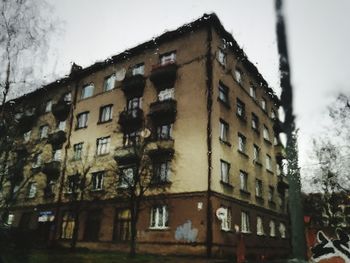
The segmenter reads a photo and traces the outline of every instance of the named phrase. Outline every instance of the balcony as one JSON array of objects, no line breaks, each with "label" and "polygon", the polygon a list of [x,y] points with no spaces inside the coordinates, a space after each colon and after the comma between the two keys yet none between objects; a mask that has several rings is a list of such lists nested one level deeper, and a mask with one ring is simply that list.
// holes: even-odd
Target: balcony
[{"label": "balcony", "polygon": [[153,66],[152,71],[150,77],[150,79],[153,83],[158,92],[165,89],[172,88],[174,85],[176,80],[177,74],[177,65],[174,63],[166,63],[168,64],[160,65],[162,64],[155,65]]},{"label": "balcony", "polygon": [[122,89],[125,95],[128,99],[130,99],[134,97],[142,97],[143,95],[145,84],[145,79],[143,75],[141,75],[137,74],[139,75],[127,76],[122,83]]},{"label": "balcony", "polygon": [[170,139],[166,140],[155,140],[148,143],[146,147],[146,151],[152,159],[153,158],[162,158],[167,159],[171,158],[174,154],[174,140]]},{"label": "balcony", "polygon": [[177,110],[177,104],[176,100],[172,99],[167,99],[169,100],[157,101],[155,102],[150,105],[150,111],[149,116],[152,118],[155,123],[162,123],[166,122],[168,123],[172,123],[175,121]]},{"label": "balcony", "polygon": [[48,162],[44,164],[42,171],[42,172],[46,174],[48,182],[52,180],[56,180],[59,178],[61,169],[61,162],[59,161],[53,161],[55,160]]},{"label": "balcony", "polygon": [[66,137],[66,132],[60,130],[60,131],[55,132],[49,135],[48,141],[52,146],[52,147],[54,150],[61,149],[63,145],[67,138]]},{"label": "balcony", "polygon": [[139,159],[138,157],[137,150],[137,146],[122,146],[124,147],[120,147],[116,148],[114,156],[115,161],[119,164],[117,165],[124,165],[134,163]]},{"label": "balcony", "polygon": [[67,118],[69,114],[71,107],[71,102],[66,101],[62,100],[58,101],[58,103],[54,104],[53,104],[52,108],[52,112],[56,119],[60,121],[65,121]]},{"label": "balcony", "polygon": [[284,194],[285,190],[289,188],[289,185],[285,176],[278,176],[277,191],[282,194]]},{"label": "balcony", "polygon": [[20,183],[23,179],[23,171],[25,163],[24,160],[20,160],[15,163],[17,164],[15,164],[9,168],[9,181],[14,182],[12,183],[16,184]]},{"label": "balcony", "polygon": [[135,131],[141,128],[142,126],[144,117],[143,112],[141,109],[134,109],[130,110],[125,110],[120,113],[118,123],[121,127],[122,132],[130,132]]},{"label": "balcony", "polygon": [[20,116],[18,120],[19,130],[22,134],[23,133],[27,132],[32,129],[33,126],[37,119],[37,114],[35,110],[33,109],[31,110],[27,110],[22,114],[20,114]]}]

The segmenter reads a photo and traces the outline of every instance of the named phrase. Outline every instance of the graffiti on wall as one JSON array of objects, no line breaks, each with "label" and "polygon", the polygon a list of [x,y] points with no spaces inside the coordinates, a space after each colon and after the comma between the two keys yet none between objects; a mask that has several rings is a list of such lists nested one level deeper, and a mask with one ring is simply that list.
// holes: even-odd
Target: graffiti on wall
[{"label": "graffiti on wall", "polygon": [[322,231],[318,231],[317,235],[317,239],[318,243],[311,249],[312,254],[312,258],[316,263],[324,259],[328,259],[334,257],[338,257],[342,258],[346,262],[350,262],[350,236],[343,231],[339,229],[335,232],[337,233],[337,238],[332,239],[326,236]]},{"label": "graffiti on wall", "polygon": [[188,242],[196,242],[198,233],[198,229],[194,228],[192,228],[192,224],[191,220],[187,220],[184,224],[177,227],[175,233],[175,239],[179,241],[182,240]]}]

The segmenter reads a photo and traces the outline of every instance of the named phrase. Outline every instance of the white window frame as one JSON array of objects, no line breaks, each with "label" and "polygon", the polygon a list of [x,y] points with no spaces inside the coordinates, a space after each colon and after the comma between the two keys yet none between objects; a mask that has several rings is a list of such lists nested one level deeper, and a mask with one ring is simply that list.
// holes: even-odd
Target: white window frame
[{"label": "white window frame", "polygon": [[175,89],[173,88],[168,88],[170,89],[165,89],[159,92],[158,95],[158,100],[161,101],[169,100],[174,99],[174,95]]},{"label": "white window frame", "polygon": [[45,108],[45,113],[51,112],[52,110],[52,104],[53,104],[52,100],[48,100],[46,103]]},{"label": "white window frame", "polygon": [[246,172],[242,171],[240,171],[240,190],[248,192],[248,174]]},{"label": "white window frame", "polygon": [[221,176],[220,178],[223,183],[225,183],[229,184],[230,182],[230,175],[229,177],[230,169],[230,163],[227,162],[223,160],[220,160],[220,168]]},{"label": "white window frame", "polygon": [[41,139],[48,138],[49,128],[49,126],[47,125],[42,125],[44,126],[40,126],[39,130],[40,138]]},{"label": "white window frame", "polygon": [[61,161],[62,159],[62,150],[60,149],[56,150],[53,152],[53,160],[56,161]]},{"label": "white window frame", "polygon": [[229,103],[229,91],[228,87],[220,83],[219,84],[218,88],[219,90],[219,100],[228,105]]},{"label": "white window frame", "polygon": [[28,187],[27,199],[28,198],[34,198],[36,196],[37,190],[37,183],[35,182],[29,182]]},{"label": "white window frame", "polygon": [[154,182],[162,182],[160,183],[170,182],[171,170],[171,161],[169,160],[161,162],[155,163],[154,164],[154,178],[156,181]]},{"label": "white window frame", "polygon": [[71,92],[68,92],[64,94],[64,101],[67,102],[71,102],[72,100],[72,96]]},{"label": "white window frame", "polygon": [[256,98],[256,87],[252,85],[250,87],[250,91],[249,92],[251,97],[255,100]]},{"label": "white window frame", "polygon": [[93,96],[94,94],[94,88],[95,88],[93,83],[89,83],[91,84],[88,84],[84,86],[83,87],[81,93],[81,97],[79,98],[84,99],[85,99]]},{"label": "white window frame", "polygon": [[230,231],[232,228],[232,213],[230,208],[228,207],[221,207],[227,212],[224,212],[226,216],[223,219],[222,217],[221,224],[221,230],[226,231]]},{"label": "white window frame", "polygon": [[32,132],[30,129],[29,131],[24,133],[23,136],[24,142],[28,142],[29,141],[31,137],[31,132]]},{"label": "white window frame", "polygon": [[262,180],[258,179],[256,179],[255,186],[255,193],[256,197],[258,197],[262,198],[263,196],[263,184]]},{"label": "white window frame", "polygon": [[151,208],[150,221],[150,229],[168,229],[169,227],[169,223],[168,221],[169,217],[169,213],[168,208],[166,205],[162,205],[160,206],[156,206]]},{"label": "white window frame", "polygon": [[9,213],[7,217],[6,223],[9,227],[10,226],[13,224],[15,215],[13,213]]},{"label": "white window frame", "polygon": [[229,126],[229,124],[224,121],[220,119],[220,137],[219,137],[221,141],[226,142],[228,142]]},{"label": "white window frame", "polygon": [[237,107],[236,111],[237,115],[241,117],[245,117],[245,105],[241,100],[237,99],[236,101]]},{"label": "white window frame", "polygon": [[240,134],[238,134],[238,150],[243,153],[247,152],[246,151],[246,137],[244,135]]},{"label": "white window frame", "polygon": [[157,127],[157,139],[160,140],[168,140],[172,138],[172,134],[173,124],[166,124],[158,126]]},{"label": "white window frame", "polygon": [[219,48],[217,58],[219,63],[223,66],[226,66],[226,55],[224,51],[220,49]]},{"label": "white window frame", "polygon": [[263,236],[265,234],[264,229],[263,220],[261,216],[258,216],[256,217],[257,221],[257,235],[259,236]]},{"label": "white window frame", "polygon": [[73,160],[81,160],[82,158],[83,146],[83,142],[79,142],[81,143],[74,144],[73,147]]},{"label": "white window frame", "polygon": [[86,128],[88,123],[89,112],[82,112],[77,115],[77,129],[79,129]]},{"label": "white window frame", "polygon": [[259,129],[259,119],[253,112],[252,114],[252,129],[257,130]]},{"label": "white window frame", "polygon": [[285,224],[281,222],[279,225],[279,231],[281,238],[286,238],[286,228]]},{"label": "white window frame", "polygon": [[135,65],[132,69],[132,74],[133,76],[138,75],[144,75],[144,70],[145,66],[144,63],[139,64]]},{"label": "white window frame", "polygon": [[177,62],[176,61],[176,52],[174,51],[167,53],[160,56],[160,65],[165,65],[173,63]]},{"label": "white window frame", "polygon": [[244,233],[249,233],[251,232],[250,227],[250,222],[249,213],[245,211],[241,211],[241,232]]},{"label": "white window frame", "polygon": [[274,220],[270,220],[269,225],[269,229],[270,229],[269,233],[270,237],[275,237],[276,235],[276,225]]},{"label": "white window frame", "polygon": [[266,112],[267,108],[267,104],[266,99],[262,98],[261,101],[261,106],[262,110]]},{"label": "white window frame", "polygon": [[253,161],[256,162],[260,162],[260,150],[259,146],[258,146],[254,144],[253,145]]},{"label": "white window frame", "polygon": [[60,131],[65,131],[66,127],[66,121],[59,121],[57,125],[57,130]]},{"label": "white window frame", "polygon": [[116,78],[115,74],[112,74],[110,75],[104,79],[103,90],[105,92],[109,91],[114,89],[115,85]]},{"label": "white window frame", "polygon": [[270,155],[266,154],[266,168],[267,170],[272,171],[272,160]]},{"label": "white window frame", "polygon": [[42,162],[41,158],[41,154],[37,154],[34,158],[34,162],[32,164],[32,168],[37,168],[41,166]]},{"label": "white window frame", "polygon": [[111,139],[110,136],[106,136],[108,137],[102,137],[97,139],[96,142],[97,147],[96,148],[96,154],[97,156],[102,155],[108,154],[110,150],[110,143]]},{"label": "white window frame", "polygon": [[105,105],[107,106],[102,106],[100,109],[99,123],[102,123],[107,122],[111,120],[112,120],[113,114],[113,105]]},{"label": "white window frame", "polygon": [[264,125],[263,130],[263,138],[268,141],[270,141],[270,136],[268,128]]},{"label": "white window frame", "polygon": [[274,196],[274,191],[275,191],[274,187],[270,186],[269,185],[268,192],[268,200],[269,202],[273,202]]},{"label": "white window frame", "polygon": [[134,182],[134,174],[136,173],[135,169],[137,169],[134,167],[127,167],[121,170],[121,174],[119,176],[118,188],[122,188],[126,189],[132,186]]},{"label": "white window frame", "polygon": [[242,78],[242,74],[241,70],[237,69],[235,69],[234,72],[234,77],[236,81],[240,84],[242,84],[243,79]]},{"label": "white window frame", "polygon": [[98,172],[92,173],[91,179],[92,187],[92,191],[99,191],[103,190],[103,185],[105,173],[100,171],[101,172]]}]

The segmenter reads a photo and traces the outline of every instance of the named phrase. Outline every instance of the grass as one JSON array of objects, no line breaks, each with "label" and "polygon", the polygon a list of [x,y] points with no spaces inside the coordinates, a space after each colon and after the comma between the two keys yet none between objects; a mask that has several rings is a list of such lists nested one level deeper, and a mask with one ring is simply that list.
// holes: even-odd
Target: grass
[{"label": "grass", "polygon": [[130,258],[126,253],[116,252],[102,252],[79,250],[73,253],[65,249],[58,250],[42,250],[20,251],[9,251],[2,254],[2,262],[0,259],[0,263],[68,263],[96,263],[94,262],[103,263],[149,263],[153,262],[160,263],[175,263],[179,262],[186,263],[194,263],[209,262],[202,258],[177,257],[143,254],[136,255],[136,258]]}]

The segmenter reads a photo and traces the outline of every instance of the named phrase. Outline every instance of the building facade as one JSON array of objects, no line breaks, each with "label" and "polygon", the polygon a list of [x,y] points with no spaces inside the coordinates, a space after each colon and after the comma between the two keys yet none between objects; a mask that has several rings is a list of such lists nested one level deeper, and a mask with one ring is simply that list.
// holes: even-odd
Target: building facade
[{"label": "building facade", "polygon": [[[147,137],[147,146],[152,154],[152,171],[156,183],[147,193],[142,203],[137,227],[138,251],[148,252],[224,256],[236,254],[238,247],[244,246],[247,256],[253,258],[267,258],[287,256],[289,252],[289,223],[287,213],[287,188],[281,167],[283,152],[274,124],[278,114],[279,100],[233,38],[223,27],[215,14],[211,14],[122,53],[85,69],[74,64],[69,76],[16,100],[16,118],[21,128],[13,156],[17,159],[15,171],[27,179],[24,187],[10,188],[18,192],[15,203],[11,207],[10,220],[12,226],[36,229],[45,237],[68,245],[75,224],[79,224],[78,246],[100,249],[127,250],[130,237],[130,214],[119,190],[126,186],[115,178],[120,175],[133,176],[132,145]],[[81,179],[77,174],[83,175],[86,186],[82,200],[74,198],[75,188]],[[79,222],[75,222],[73,214],[79,202]],[[21,159],[21,151],[25,151],[26,157]],[[161,193],[157,189],[157,185],[163,185]]]}]

